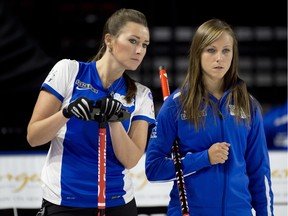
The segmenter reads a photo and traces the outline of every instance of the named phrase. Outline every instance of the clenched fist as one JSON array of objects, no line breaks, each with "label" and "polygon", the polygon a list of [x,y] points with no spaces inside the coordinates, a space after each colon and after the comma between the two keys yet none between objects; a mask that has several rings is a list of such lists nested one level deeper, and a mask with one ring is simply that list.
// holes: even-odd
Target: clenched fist
[{"label": "clenched fist", "polygon": [[212,165],[219,164],[219,163],[224,164],[227,159],[228,159],[230,144],[225,142],[221,142],[213,144],[208,150],[208,153],[210,162]]}]

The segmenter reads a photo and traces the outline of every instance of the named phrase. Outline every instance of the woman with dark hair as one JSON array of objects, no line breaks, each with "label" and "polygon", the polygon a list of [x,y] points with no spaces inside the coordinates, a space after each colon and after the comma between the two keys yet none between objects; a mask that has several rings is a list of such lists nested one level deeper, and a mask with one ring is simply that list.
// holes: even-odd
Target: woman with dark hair
[{"label": "woman with dark hair", "polygon": [[[27,140],[32,147],[39,146],[50,142],[50,148],[41,175],[43,194],[43,203],[38,215],[85,216],[96,215],[99,207],[98,198],[99,190],[97,182],[99,170],[98,163],[98,155],[99,123],[103,116],[107,120],[106,149],[106,173],[104,177],[106,182],[105,195],[105,216],[137,216],[137,211],[132,182],[129,170],[136,165],[145,151],[149,126],[153,125],[155,121],[153,98],[149,88],[133,80],[126,74],[126,70],[135,71],[141,63],[146,53],[150,38],[146,18],[143,13],[132,9],[119,9],[107,21],[104,28],[101,45],[98,54],[88,62],[81,62],[74,60],[64,59],[56,63],[42,85],[31,119],[28,126]],[[128,118],[124,119],[121,113],[124,109],[129,113]]]}]

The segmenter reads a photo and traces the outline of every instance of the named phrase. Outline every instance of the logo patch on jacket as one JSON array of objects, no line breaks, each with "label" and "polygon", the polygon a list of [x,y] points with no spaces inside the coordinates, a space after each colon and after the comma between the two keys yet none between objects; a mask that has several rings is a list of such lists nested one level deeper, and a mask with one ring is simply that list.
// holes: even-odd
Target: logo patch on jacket
[{"label": "logo patch on jacket", "polygon": [[[229,109],[229,112],[231,116],[235,116],[235,105],[228,105]],[[240,108],[240,114],[242,119],[247,118],[245,113],[244,112],[242,108]]]}]

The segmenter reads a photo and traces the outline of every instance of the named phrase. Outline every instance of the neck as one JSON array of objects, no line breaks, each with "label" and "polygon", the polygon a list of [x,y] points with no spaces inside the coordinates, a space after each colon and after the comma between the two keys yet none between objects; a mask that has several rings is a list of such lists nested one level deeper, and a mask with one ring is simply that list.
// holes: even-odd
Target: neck
[{"label": "neck", "polygon": [[125,70],[114,69],[118,67],[114,67],[113,64],[110,64],[106,61],[105,60],[104,55],[100,60],[96,62],[96,67],[100,78],[103,86],[104,88],[108,88],[112,85],[114,81],[118,79],[123,75],[124,71]]}]

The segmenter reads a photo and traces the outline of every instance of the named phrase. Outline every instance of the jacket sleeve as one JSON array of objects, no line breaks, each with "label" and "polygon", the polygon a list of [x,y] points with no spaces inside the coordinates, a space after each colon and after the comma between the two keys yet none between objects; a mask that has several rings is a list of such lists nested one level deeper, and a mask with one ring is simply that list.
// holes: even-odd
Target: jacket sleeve
[{"label": "jacket sleeve", "polygon": [[[150,181],[159,181],[161,182],[175,180],[176,178],[176,172],[173,159],[171,155],[172,147],[175,140],[177,136],[179,128],[178,129],[177,124],[179,113],[177,106],[171,97],[168,97],[159,111],[156,121],[156,126],[152,131],[148,144],[146,155],[145,168],[147,179]],[[183,172],[185,176],[192,174],[196,171],[210,165],[207,150],[191,154],[188,152],[185,156],[181,158],[181,163]],[[181,149],[181,143],[180,146]]]},{"label": "jacket sleeve", "polygon": [[150,136],[146,153],[145,169],[147,178],[150,181],[167,181],[172,180],[175,176],[175,169],[173,160],[171,157],[171,152],[172,146],[177,134],[176,124],[171,122],[175,121],[173,109],[170,105],[172,101],[168,98],[167,98],[160,109],[156,119],[156,126],[154,127]]},{"label": "jacket sleeve", "polygon": [[251,130],[248,137],[247,144],[246,158],[247,168],[247,173],[249,177],[249,188],[251,193],[252,199],[252,205],[255,210],[257,216],[264,216],[273,215],[273,193],[271,185],[271,181],[270,164],[268,150],[266,142],[265,134],[264,130],[262,114],[261,115],[260,105],[255,106],[255,103],[251,117]]}]

